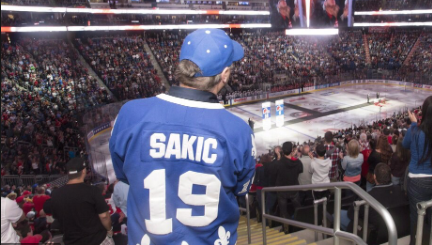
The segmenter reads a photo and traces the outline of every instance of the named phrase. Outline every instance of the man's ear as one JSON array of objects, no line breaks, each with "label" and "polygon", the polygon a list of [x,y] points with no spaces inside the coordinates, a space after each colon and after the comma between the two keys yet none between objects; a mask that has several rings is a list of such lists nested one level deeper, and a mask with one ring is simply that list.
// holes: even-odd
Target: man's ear
[{"label": "man's ear", "polygon": [[231,69],[230,67],[227,67],[222,71],[221,75],[221,79],[224,84],[224,85],[228,83],[230,78],[231,73]]}]

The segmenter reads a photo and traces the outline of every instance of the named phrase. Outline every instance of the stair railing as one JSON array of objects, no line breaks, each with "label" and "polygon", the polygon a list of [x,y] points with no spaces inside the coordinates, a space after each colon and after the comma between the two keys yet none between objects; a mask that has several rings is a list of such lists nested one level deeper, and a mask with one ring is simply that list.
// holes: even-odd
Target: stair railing
[{"label": "stair railing", "polygon": [[[264,188],[261,195],[262,201],[262,218],[263,240],[263,245],[267,245],[266,228],[266,219],[276,221],[285,224],[307,229],[329,235],[334,237],[334,245],[340,245],[340,238],[354,242],[355,244],[364,245],[368,245],[360,237],[354,234],[346,232],[340,230],[341,214],[340,216],[341,209],[342,189],[349,189],[355,193],[360,198],[364,200],[371,207],[376,210],[378,214],[382,217],[386,224],[389,236],[389,245],[397,245],[397,239],[398,239],[396,227],[392,217],[386,208],[366,192],[354,183],[348,182],[335,182],[337,183],[318,184],[298,186],[272,187]],[[288,219],[270,215],[265,213],[265,193],[267,192],[308,191],[318,189],[334,189],[335,194],[334,195],[335,199],[334,206],[334,220],[333,229],[329,228]]]},{"label": "stair railing", "polygon": [[368,229],[369,210],[369,206],[366,201],[362,200],[360,201],[355,201],[353,205],[354,205],[354,209],[355,213],[354,214],[354,219],[353,232],[356,236],[357,235],[358,227],[359,213],[361,206],[365,205],[364,209],[365,211],[364,212],[363,231],[363,241],[367,243]]},{"label": "stair railing", "polygon": [[[327,199],[325,196],[324,198],[317,200],[314,201],[314,225],[318,226],[318,208],[319,204],[323,203],[323,223],[324,227],[327,227],[327,220],[326,216],[327,208]],[[318,233],[319,232],[315,231],[315,242],[318,241]],[[324,233],[324,239],[326,239],[326,235]]]},{"label": "stair railing", "polygon": [[[432,207],[432,200],[428,200],[430,201],[421,202],[417,204],[418,215],[417,228],[416,241],[416,245],[421,245],[422,243],[423,236],[424,220],[426,213],[426,211],[427,209]],[[429,244],[432,244],[432,224],[431,227],[431,232]]]},{"label": "stair railing", "polygon": [[239,210],[246,213],[247,221],[247,228],[248,240],[248,244],[251,244],[251,235],[250,218],[250,212],[249,201],[249,197],[247,193],[245,196],[246,208],[239,207]]}]

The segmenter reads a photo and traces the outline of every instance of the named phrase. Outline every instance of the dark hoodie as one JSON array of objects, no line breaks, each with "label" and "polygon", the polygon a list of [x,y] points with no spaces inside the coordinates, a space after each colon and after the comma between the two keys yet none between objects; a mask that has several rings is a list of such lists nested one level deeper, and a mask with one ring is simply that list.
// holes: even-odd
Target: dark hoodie
[{"label": "dark hoodie", "polygon": [[[299,185],[298,178],[299,174],[303,173],[303,166],[300,160],[298,159],[288,159],[284,155],[278,163],[278,172],[276,180],[276,186],[288,186]],[[293,192],[294,195],[297,192]]]}]

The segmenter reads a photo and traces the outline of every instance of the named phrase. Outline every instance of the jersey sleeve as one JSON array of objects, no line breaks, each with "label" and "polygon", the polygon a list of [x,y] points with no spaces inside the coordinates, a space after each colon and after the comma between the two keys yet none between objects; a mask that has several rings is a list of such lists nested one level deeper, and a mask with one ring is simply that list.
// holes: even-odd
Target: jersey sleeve
[{"label": "jersey sleeve", "polygon": [[247,147],[242,158],[243,162],[241,163],[240,163],[243,167],[238,176],[238,182],[235,190],[235,194],[238,196],[242,196],[246,195],[249,191],[251,184],[252,184],[255,172],[256,156],[257,154],[255,142],[255,138],[253,134],[251,134],[250,138],[247,142]]},{"label": "jersey sleeve", "polygon": [[121,141],[123,141],[125,137],[119,137],[121,134],[122,128],[124,128],[123,122],[125,121],[123,114],[121,110],[118,116],[115,121],[111,135],[111,138],[109,143],[109,147],[113,166],[117,179],[125,183],[129,184],[129,183],[123,170],[124,161],[124,157],[126,153],[126,143]]}]

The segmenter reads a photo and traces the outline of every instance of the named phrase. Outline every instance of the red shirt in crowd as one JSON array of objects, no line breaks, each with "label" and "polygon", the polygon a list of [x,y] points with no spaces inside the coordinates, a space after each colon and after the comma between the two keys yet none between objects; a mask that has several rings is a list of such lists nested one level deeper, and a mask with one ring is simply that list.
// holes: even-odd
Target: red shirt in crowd
[{"label": "red shirt in crowd", "polygon": [[27,216],[27,212],[28,213],[34,208],[34,204],[30,202],[26,202],[24,203],[22,208],[25,215]]},{"label": "red shirt in crowd", "polygon": [[50,196],[46,195],[37,195],[33,197],[33,199],[34,207],[36,212],[36,216],[39,217],[39,213],[43,208],[44,202],[45,204],[46,200],[50,199]]}]

